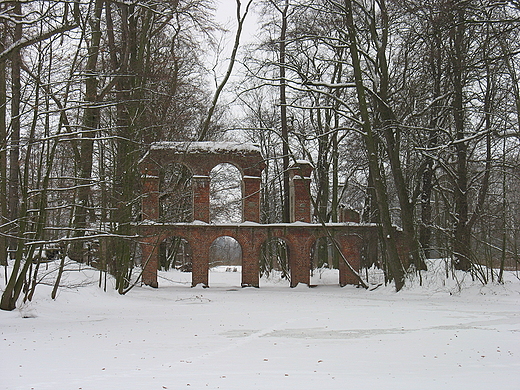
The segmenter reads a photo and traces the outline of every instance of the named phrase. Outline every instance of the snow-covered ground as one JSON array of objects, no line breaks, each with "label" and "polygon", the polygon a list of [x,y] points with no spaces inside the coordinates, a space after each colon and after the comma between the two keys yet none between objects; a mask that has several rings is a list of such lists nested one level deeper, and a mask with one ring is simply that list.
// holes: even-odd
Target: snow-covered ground
[{"label": "snow-covered ground", "polygon": [[[520,280],[508,272],[506,284],[482,286],[467,279],[444,281],[444,269],[437,263],[434,271],[424,275],[421,288],[417,280],[397,295],[390,287],[382,286],[372,291],[351,287],[340,288],[329,284],[336,281],[333,270],[314,277],[315,288],[300,286],[293,289],[276,277],[262,280],[261,289],[239,288],[240,273],[217,269],[210,274],[210,289],[189,288],[189,274],[170,272],[161,274],[159,289],[136,287],[125,296],[120,296],[110,287],[106,293],[97,287],[98,272],[69,264],[65,282],[69,287],[61,289],[56,301],[50,300],[50,286],[38,286],[34,300],[12,312],[0,311],[0,389],[239,389],[414,389],[520,389]],[[2,275],[0,287],[6,286]]]}]

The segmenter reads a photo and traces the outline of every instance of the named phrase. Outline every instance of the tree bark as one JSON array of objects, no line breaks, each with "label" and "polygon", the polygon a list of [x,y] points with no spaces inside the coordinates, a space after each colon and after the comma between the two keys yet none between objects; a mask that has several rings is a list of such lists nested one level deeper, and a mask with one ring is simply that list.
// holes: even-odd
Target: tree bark
[{"label": "tree bark", "polygon": [[[86,233],[88,209],[91,191],[92,172],[94,145],[94,141],[99,124],[100,114],[98,105],[98,82],[96,73],[101,36],[101,18],[104,0],[95,0],[93,14],[90,18],[91,33],[91,37],[85,69],[85,105],[83,119],[83,128],[81,134],[80,148],[79,175],[77,202],[75,210],[74,227],[74,237],[84,237]],[[82,241],[79,240],[74,242],[69,256],[75,260],[82,261],[83,257]]]},{"label": "tree bark", "polygon": [[[20,197],[19,188],[20,172],[19,168],[20,150],[20,116],[21,84],[20,78],[21,68],[21,54],[19,49],[12,51],[11,66],[11,134],[9,160],[9,186],[8,190],[9,218],[12,223],[17,227],[19,214],[19,201]],[[14,19],[20,22],[15,24],[14,31],[14,38],[15,42],[22,39],[22,22],[21,24],[22,12],[21,1],[18,0],[13,3],[13,11]],[[17,240],[13,238],[9,246],[15,249]],[[15,227],[15,231],[11,233],[14,236],[20,230]]]},{"label": "tree bark", "polygon": [[465,17],[464,6],[460,1],[454,11],[453,44],[453,52],[451,57],[453,97],[452,107],[454,120],[455,140],[456,173],[454,193],[455,209],[455,221],[453,250],[455,258],[454,265],[456,269],[467,271],[471,268],[470,249],[470,233],[468,229],[468,173],[467,162],[468,146],[466,140],[465,128],[463,78],[464,76],[464,61],[466,40],[465,39]]},{"label": "tree bark", "polygon": [[289,170],[288,170],[290,161],[289,156],[289,142],[287,114],[286,81],[286,40],[288,21],[289,0],[286,0],[281,11],[281,23],[282,21],[279,43],[279,68],[280,78],[279,82],[280,102],[280,115],[282,144],[283,178],[283,222],[286,223],[290,222],[290,200],[289,195],[290,191],[289,178]]},{"label": "tree bark", "polygon": [[[7,69],[5,61],[0,61],[0,225],[4,225],[8,220],[8,204],[7,181],[7,156],[6,152],[7,148],[7,141],[8,137],[7,132],[6,116],[7,94],[7,88],[6,75]],[[5,234],[6,228],[0,228],[0,265],[7,265],[7,240]],[[0,22],[0,51],[3,51],[5,47],[5,39],[7,32],[6,23]],[[0,6],[1,11],[4,6]]]},{"label": "tree bark", "polygon": [[363,125],[364,138],[367,151],[370,169],[373,176],[374,186],[374,190],[381,220],[381,226],[383,234],[390,272],[395,284],[396,291],[400,291],[404,285],[404,270],[398,255],[396,233],[392,225],[385,183],[381,172],[376,140],[372,128],[362,75],[361,61],[360,61],[353,15],[352,0],[345,0],[345,4],[346,22],[349,35],[349,47],[351,55],[360,113]]}]

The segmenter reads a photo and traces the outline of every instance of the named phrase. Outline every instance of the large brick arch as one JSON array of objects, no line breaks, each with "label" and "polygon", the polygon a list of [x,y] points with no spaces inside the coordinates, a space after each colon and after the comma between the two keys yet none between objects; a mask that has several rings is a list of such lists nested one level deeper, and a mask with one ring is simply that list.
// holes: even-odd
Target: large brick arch
[{"label": "large brick arch", "polygon": [[234,165],[241,172],[242,176],[250,176],[259,177],[265,166],[265,164],[259,150],[255,145],[239,143],[226,142],[220,143],[198,142],[158,142],[152,144],[148,152],[143,158],[141,162],[141,167],[149,170],[153,170],[173,162],[181,163],[189,167],[194,176],[209,176],[210,171],[216,166],[222,163],[228,163]]},{"label": "large brick arch", "polygon": [[179,163],[184,165],[192,172],[193,220],[206,222],[210,222],[210,207],[209,203],[210,185],[210,173],[213,168],[222,163],[227,163],[236,167],[242,175],[242,217],[244,221],[260,222],[260,207],[261,175],[265,165],[259,150],[255,145],[235,143],[181,142],[158,142],[151,145],[149,150],[139,163],[143,179],[144,197],[142,211],[143,219],[157,221],[159,217],[160,170],[172,163]]}]

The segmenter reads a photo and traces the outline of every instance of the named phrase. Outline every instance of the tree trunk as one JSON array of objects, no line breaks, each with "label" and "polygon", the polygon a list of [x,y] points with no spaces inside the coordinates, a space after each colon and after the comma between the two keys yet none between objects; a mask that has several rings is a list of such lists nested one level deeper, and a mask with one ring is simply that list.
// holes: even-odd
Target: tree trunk
[{"label": "tree trunk", "polygon": [[[11,63],[11,91],[12,95],[11,100],[11,134],[9,164],[9,187],[8,191],[9,217],[10,221],[17,226],[19,214],[19,201],[20,197],[19,188],[20,172],[19,168],[20,150],[20,116],[21,84],[20,78],[21,68],[21,56],[20,49],[16,49],[12,52]],[[21,1],[18,0],[13,3],[13,12],[15,20],[21,21],[21,16],[22,12]],[[14,42],[18,41],[22,39],[22,23],[16,23],[14,30]],[[10,248],[16,248],[17,244],[17,239],[11,239]],[[15,236],[19,230],[15,226],[15,231],[11,231],[11,235]]]},{"label": "tree trunk", "polygon": [[[6,116],[7,94],[6,72],[7,70],[6,61],[0,61],[0,225],[4,225],[8,220],[8,204],[7,181],[7,156],[6,152],[7,148],[7,141],[8,137],[7,133]],[[0,265],[7,265],[7,240],[4,234],[5,234],[6,228],[0,228]],[[5,23],[0,23],[0,52],[5,49],[5,38],[7,33],[7,29]],[[3,8],[1,5],[0,10]]]},{"label": "tree trunk", "polygon": [[282,24],[280,33],[279,46],[279,68],[280,78],[279,82],[280,100],[280,115],[282,144],[283,178],[283,222],[287,223],[290,222],[290,203],[289,194],[290,190],[289,179],[289,170],[288,170],[290,161],[289,156],[289,138],[288,133],[287,110],[286,87],[286,61],[285,57],[286,53],[286,38],[288,23],[288,18],[289,0],[286,0],[282,9],[281,20]]},{"label": "tree trunk", "polygon": [[389,87],[390,79],[389,81],[388,64],[386,55],[388,36],[388,17],[385,0],[380,0],[378,3],[380,7],[381,16],[383,25],[380,39],[378,41],[380,45],[378,48],[378,60],[380,73],[380,89],[379,96],[376,100],[376,106],[381,117],[382,121],[383,131],[386,141],[387,152],[396,189],[401,210],[400,214],[403,230],[406,245],[415,268],[421,270],[425,270],[426,266],[416,232],[414,218],[414,205],[410,200],[407,182],[404,176],[400,159],[400,130],[394,114],[390,108],[388,103]]},{"label": "tree trunk", "polygon": [[453,99],[452,107],[453,111],[455,131],[455,141],[456,173],[454,193],[455,211],[455,220],[453,250],[455,257],[454,265],[456,269],[467,271],[471,268],[470,249],[470,233],[468,230],[468,192],[467,143],[465,140],[465,124],[463,94],[463,81],[465,48],[465,12],[462,4],[458,4],[458,7],[454,10],[455,16],[455,24],[453,36],[452,73]]},{"label": "tree trunk", "polygon": [[[441,41],[439,27],[435,25],[433,27],[433,37],[431,45],[429,63],[433,81],[433,91],[432,98],[435,102],[430,115],[428,140],[427,145],[431,149],[437,146],[438,142],[438,138],[441,104],[438,100],[441,95],[442,60],[440,55],[441,45]],[[419,236],[419,241],[427,259],[432,257],[432,203],[432,196],[434,184],[433,182],[434,176],[434,166],[433,159],[430,155],[426,154],[425,159],[425,168],[422,175],[421,198],[421,222]]]},{"label": "tree trunk", "polygon": [[380,168],[380,163],[378,155],[377,144],[373,132],[365,94],[365,88],[363,83],[361,63],[358,52],[356,33],[353,16],[352,4],[351,0],[345,0],[346,23],[349,35],[349,47],[351,55],[357,94],[360,112],[363,125],[364,138],[367,151],[370,169],[372,173],[374,182],[374,190],[380,215],[383,235],[385,239],[385,245],[391,275],[395,283],[396,291],[400,291],[404,285],[404,270],[398,255],[396,233],[392,225],[385,183]]},{"label": "tree trunk", "polygon": [[[80,167],[77,198],[78,198],[75,210],[74,227],[74,237],[83,237],[86,233],[88,209],[91,191],[91,186],[93,159],[94,141],[99,124],[99,108],[97,107],[98,93],[97,95],[98,82],[96,73],[101,35],[100,24],[104,0],[96,0],[94,6],[94,12],[90,19],[90,25],[92,29],[91,41],[89,47],[87,61],[85,69],[85,104],[83,120],[83,129],[81,135],[79,169]],[[80,241],[75,241],[69,256],[75,260],[83,261],[83,243]]]}]

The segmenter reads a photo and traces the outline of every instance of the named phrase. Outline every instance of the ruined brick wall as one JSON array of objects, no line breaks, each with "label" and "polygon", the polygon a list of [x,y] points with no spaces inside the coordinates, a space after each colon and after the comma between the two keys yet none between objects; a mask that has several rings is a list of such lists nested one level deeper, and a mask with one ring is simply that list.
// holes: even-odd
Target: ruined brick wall
[{"label": "ruined brick wall", "polygon": [[[304,222],[309,224],[235,225],[209,225],[210,178],[209,173],[219,163],[230,163],[237,167],[242,174],[242,208],[244,221],[260,222],[261,174],[264,164],[260,153],[253,148],[242,148],[236,144],[231,144],[231,150],[218,150],[213,143],[196,143],[195,147],[183,152],[179,148],[179,143],[162,143],[152,147],[148,154],[140,163],[143,180],[143,195],[142,206],[143,222],[139,226],[142,245],[143,263],[143,283],[157,288],[157,271],[159,255],[159,244],[169,237],[180,237],[188,241],[192,250],[192,285],[208,285],[209,257],[210,246],[218,237],[229,236],[238,241],[242,250],[242,285],[259,287],[259,262],[262,245],[272,238],[279,238],[286,242],[288,249],[292,288],[300,283],[310,284],[311,257],[312,247],[318,238],[328,234],[321,225],[311,225],[311,197],[310,190],[312,167],[307,161],[296,161],[290,168],[291,222]],[[204,223],[191,224],[157,223],[159,211],[160,169],[170,163],[183,163],[192,171],[193,205],[193,219]],[[344,225],[337,224],[326,228],[337,236],[340,249],[348,263],[340,262],[340,285],[357,284],[358,280],[354,273],[359,271],[363,241],[362,237],[373,237],[372,232],[376,227]]]},{"label": "ruined brick wall", "polygon": [[[310,284],[311,257],[312,247],[318,238],[326,236],[324,229],[318,225],[279,224],[263,225],[219,225],[201,224],[197,225],[185,224],[145,224],[140,226],[140,234],[143,238],[143,261],[146,261],[143,276],[143,280],[145,284],[157,287],[158,244],[169,237],[181,237],[189,242],[192,252],[192,285],[208,285],[209,259],[209,249],[212,243],[219,237],[226,236],[232,237],[240,244],[242,251],[242,286],[259,286],[259,260],[262,246],[272,238],[279,238],[287,243],[291,276],[291,286],[294,287],[300,283]],[[342,252],[350,267],[340,261],[340,285],[353,284],[358,284],[357,276],[351,271],[359,272],[362,246],[364,237],[370,234],[372,227],[360,226],[341,226],[337,224],[328,228],[336,238]]]}]

